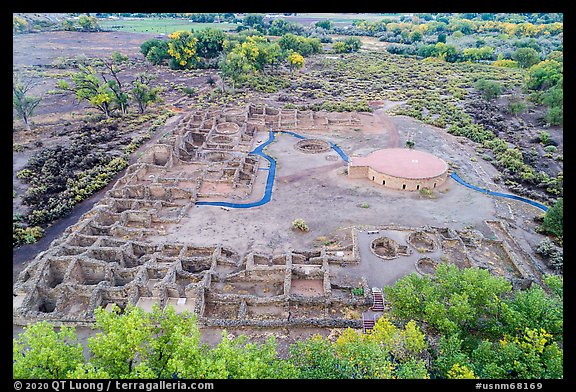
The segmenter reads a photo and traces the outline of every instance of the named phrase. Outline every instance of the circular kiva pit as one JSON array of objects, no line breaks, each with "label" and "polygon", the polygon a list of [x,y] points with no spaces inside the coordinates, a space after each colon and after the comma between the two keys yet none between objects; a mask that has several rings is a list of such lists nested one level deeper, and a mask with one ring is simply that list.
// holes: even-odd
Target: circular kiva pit
[{"label": "circular kiva pit", "polygon": [[204,155],[204,159],[209,162],[221,162],[228,161],[233,159],[233,155],[225,152],[209,152]]},{"label": "circular kiva pit", "polygon": [[296,150],[306,153],[323,153],[328,151],[332,148],[328,142],[318,139],[305,139],[297,142],[294,146]]},{"label": "circular kiva pit", "polygon": [[231,122],[225,122],[217,124],[216,123],[215,131],[216,133],[225,135],[232,134],[239,132],[240,128],[238,124]]},{"label": "circular kiva pit", "polygon": [[352,157],[348,167],[348,176],[352,178],[367,178],[377,183],[393,189],[416,191],[426,188],[433,189],[443,183],[448,178],[448,164],[443,160],[427,152],[406,148],[392,148],[374,151],[365,157]]},{"label": "circular kiva pit", "polygon": [[421,231],[412,232],[408,235],[407,242],[414,247],[417,251],[421,253],[434,251],[436,247],[433,239],[430,235],[425,232]]},{"label": "circular kiva pit", "polygon": [[438,265],[438,263],[430,258],[426,257],[422,257],[424,258],[421,258],[417,261],[415,266],[417,271],[418,272],[423,275],[431,275],[435,274],[436,269]]},{"label": "circular kiva pit", "polygon": [[377,256],[384,259],[394,259],[401,255],[405,256],[410,254],[410,251],[407,246],[398,244],[395,240],[387,237],[378,237],[371,242],[370,248],[373,253]]},{"label": "circular kiva pit", "polygon": [[221,135],[217,135],[210,138],[210,143],[219,144],[229,144],[233,142],[233,138],[229,136]]},{"label": "circular kiva pit", "polygon": [[227,115],[240,115],[245,113],[245,109],[242,107],[237,107],[235,108],[229,108],[224,110],[224,114]]}]

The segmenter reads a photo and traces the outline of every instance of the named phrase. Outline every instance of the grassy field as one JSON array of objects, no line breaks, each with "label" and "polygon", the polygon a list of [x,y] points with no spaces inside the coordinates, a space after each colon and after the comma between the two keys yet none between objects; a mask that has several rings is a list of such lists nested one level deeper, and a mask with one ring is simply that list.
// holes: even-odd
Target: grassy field
[{"label": "grassy field", "polygon": [[371,22],[384,19],[384,18],[393,19],[400,17],[396,14],[359,13],[299,13],[294,16],[287,16],[282,17],[288,21],[300,23],[304,25],[311,24],[321,20],[330,20],[337,25],[352,25],[353,20],[360,19],[366,20]]},{"label": "grassy field", "polygon": [[191,29],[198,30],[211,27],[219,28],[226,31],[235,29],[237,25],[228,23],[194,23],[184,19],[168,18],[125,18],[121,19],[100,19],[99,24],[103,29],[110,30],[132,32],[152,33],[163,34],[169,34],[175,31],[179,31],[183,30],[190,31]]}]

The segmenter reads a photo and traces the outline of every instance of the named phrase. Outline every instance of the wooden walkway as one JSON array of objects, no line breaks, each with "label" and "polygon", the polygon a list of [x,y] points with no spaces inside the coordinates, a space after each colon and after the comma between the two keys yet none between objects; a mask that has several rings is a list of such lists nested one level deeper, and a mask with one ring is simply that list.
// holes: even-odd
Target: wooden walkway
[{"label": "wooden walkway", "polygon": [[381,317],[384,310],[384,306],[383,295],[382,290],[378,288],[372,288],[373,304],[369,312],[364,312],[362,315],[362,323],[363,333],[367,333],[373,329],[377,320]]}]

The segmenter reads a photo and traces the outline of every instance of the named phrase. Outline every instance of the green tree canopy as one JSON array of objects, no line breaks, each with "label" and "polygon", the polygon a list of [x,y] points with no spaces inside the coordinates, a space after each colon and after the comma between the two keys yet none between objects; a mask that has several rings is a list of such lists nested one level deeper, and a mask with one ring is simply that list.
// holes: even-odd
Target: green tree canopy
[{"label": "green tree canopy", "polygon": [[147,60],[156,65],[160,64],[165,59],[171,58],[168,52],[169,48],[168,41],[155,38],[146,41],[141,44],[140,49],[141,52]]},{"label": "green tree canopy", "polygon": [[344,379],[357,378],[380,379],[403,378],[429,378],[424,359],[427,346],[425,336],[413,321],[406,324],[404,328],[398,327],[390,322],[386,317],[382,317],[376,323],[371,333],[365,334],[349,328],[343,331],[335,342],[316,335],[304,341],[300,341],[290,346],[290,353],[288,360],[300,371],[300,378],[323,379]]},{"label": "green tree canopy", "polygon": [[546,212],[542,223],[541,228],[544,232],[549,233],[557,237],[562,238],[563,236],[563,198],[559,198],[550,209]]},{"label": "green tree canopy", "polygon": [[76,336],[74,328],[64,326],[58,331],[49,323],[44,321],[26,326],[23,333],[19,334],[17,338],[13,340],[13,378],[53,379],[66,378],[68,372],[73,371],[84,362],[83,349]]},{"label": "green tree canopy", "polygon": [[316,27],[322,28],[326,30],[330,30],[333,26],[333,22],[330,20],[326,19],[326,20],[317,21],[315,24]]},{"label": "green tree canopy", "polygon": [[253,27],[258,25],[262,25],[263,23],[263,15],[261,14],[250,13],[245,16],[243,20],[243,24],[247,26]]},{"label": "green tree canopy", "polygon": [[523,47],[525,48],[520,48],[515,51],[512,56],[512,59],[517,62],[518,66],[522,68],[529,68],[536,64],[540,61],[540,57],[538,53],[535,49],[527,47]]},{"label": "green tree canopy", "polygon": [[482,97],[486,100],[492,100],[499,97],[502,92],[502,86],[497,82],[489,80],[484,79],[480,79],[474,83],[474,88],[481,92]]},{"label": "green tree canopy", "polygon": [[98,19],[94,16],[81,15],[78,20],[79,25],[83,31],[92,32],[99,31],[100,27],[98,23]]},{"label": "green tree canopy", "polygon": [[137,102],[139,113],[144,113],[149,104],[155,102],[159,100],[159,95],[160,89],[157,87],[151,87],[150,85],[151,77],[144,73],[136,74],[136,78],[132,83],[131,97]]},{"label": "green tree canopy", "polygon": [[318,38],[308,38],[290,33],[289,33],[282,36],[278,41],[278,43],[283,51],[287,53],[291,51],[297,52],[303,56],[306,57],[312,54],[319,53],[322,51],[322,44]]},{"label": "green tree canopy", "polygon": [[215,58],[222,52],[223,48],[223,43],[225,39],[226,35],[221,29],[215,28],[205,28],[207,29],[202,29],[196,32],[194,36],[198,40],[196,44],[196,50],[198,55],[204,58]]},{"label": "green tree canopy", "polygon": [[439,265],[434,278],[425,276],[421,277],[411,274],[397,281],[394,286],[388,286],[384,288],[386,299],[391,303],[391,312],[393,316],[408,320],[412,318],[425,323],[440,333],[455,333],[465,335],[469,329],[478,328],[486,319],[494,316],[498,308],[498,298],[512,289],[510,283],[504,279],[493,276],[486,270],[474,268],[465,269],[461,271],[454,265],[444,263]]},{"label": "green tree canopy", "polygon": [[563,67],[562,63],[552,60],[545,60],[531,67],[528,71],[528,76],[526,84],[529,89],[536,90],[545,90],[554,86],[563,79]]},{"label": "green tree canopy", "polygon": [[113,103],[115,96],[110,86],[99,78],[95,69],[89,66],[88,67],[80,66],[80,70],[71,76],[73,86],[64,80],[58,81],[57,86],[59,89],[73,92],[79,101],[85,100],[109,118],[114,108]]},{"label": "green tree canopy", "polygon": [[27,130],[30,130],[31,126],[31,118],[36,108],[41,101],[41,97],[34,97],[29,95],[28,93],[34,84],[32,79],[24,79],[24,80],[15,74],[13,77],[13,107],[16,111],[16,116],[22,120]]}]

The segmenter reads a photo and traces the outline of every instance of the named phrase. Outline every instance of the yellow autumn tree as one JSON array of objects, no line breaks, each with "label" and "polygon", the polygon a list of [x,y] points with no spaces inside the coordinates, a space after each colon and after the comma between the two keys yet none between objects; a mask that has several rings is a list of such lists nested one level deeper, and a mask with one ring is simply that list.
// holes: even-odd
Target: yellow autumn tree
[{"label": "yellow autumn tree", "polygon": [[177,31],[169,35],[170,40],[168,43],[168,53],[171,57],[169,64],[171,68],[178,69],[195,68],[199,64],[200,58],[197,54],[197,49],[196,45],[198,41],[190,32],[184,31]]},{"label": "yellow autumn tree", "polygon": [[297,52],[293,52],[288,55],[287,59],[288,65],[292,72],[293,71],[302,68],[304,65],[304,57],[298,53]]},{"label": "yellow autumn tree", "polygon": [[449,379],[475,379],[477,378],[472,370],[466,366],[455,363],[449,371],[447,377]]}]

